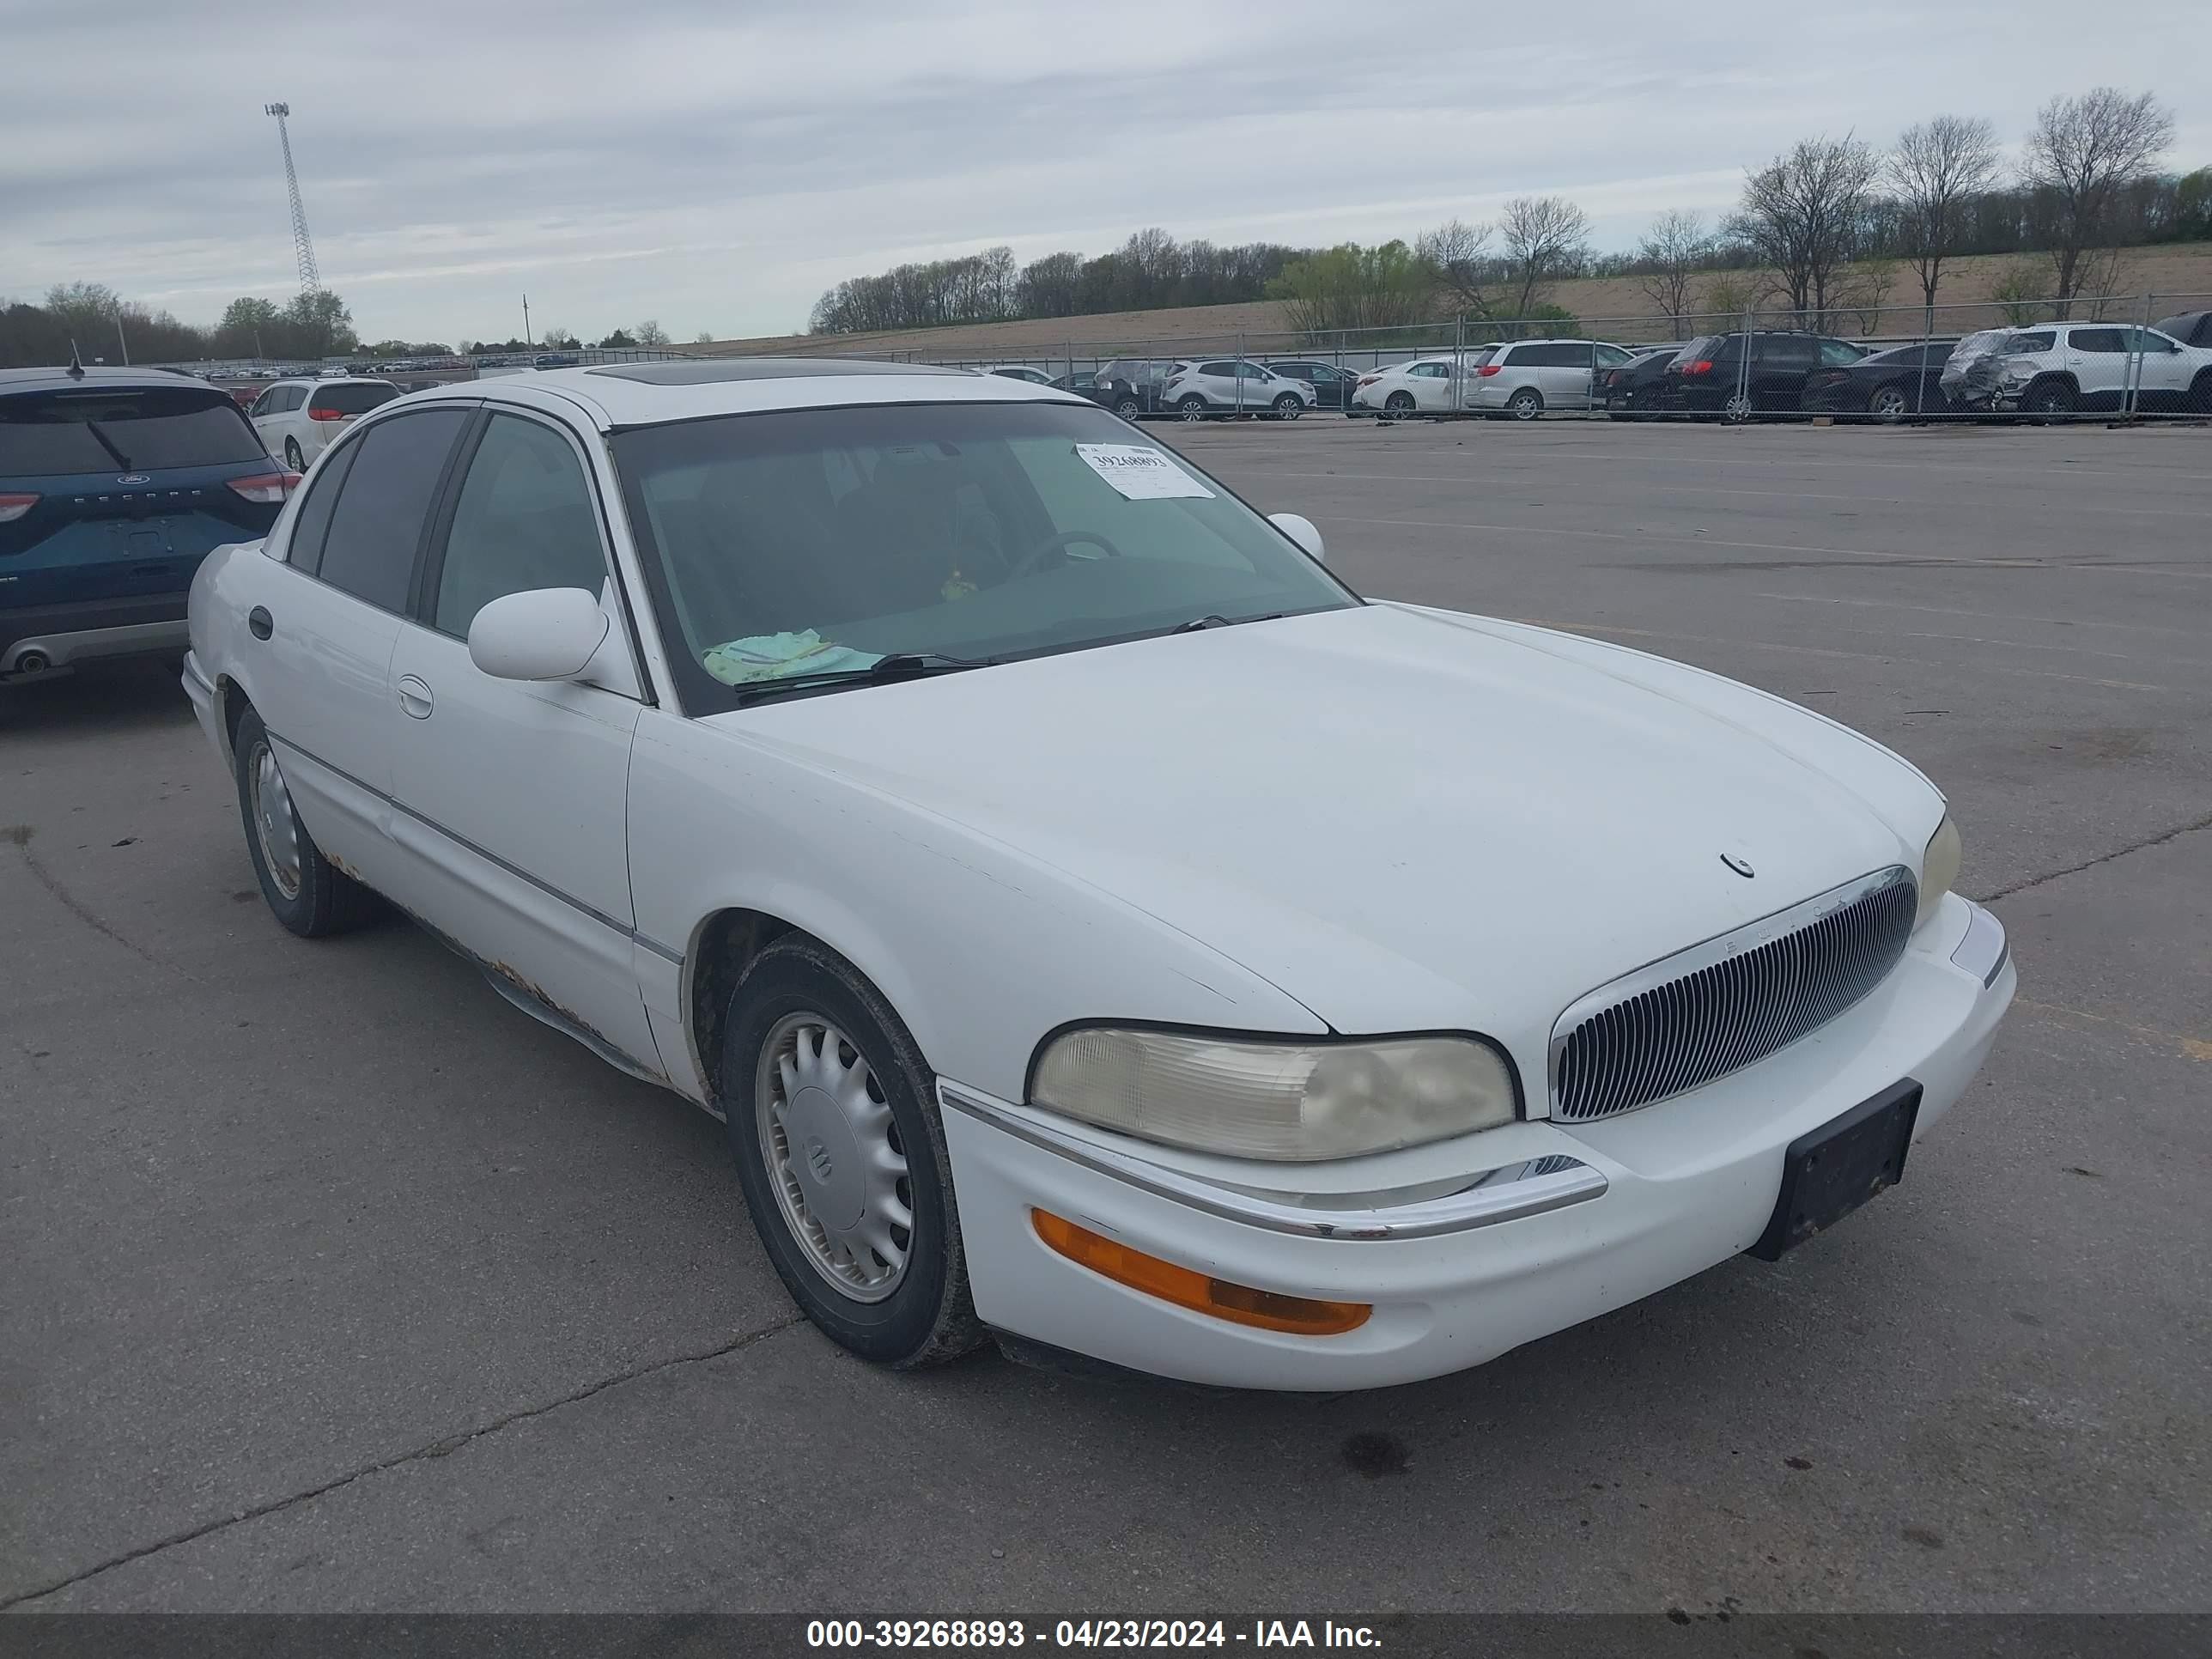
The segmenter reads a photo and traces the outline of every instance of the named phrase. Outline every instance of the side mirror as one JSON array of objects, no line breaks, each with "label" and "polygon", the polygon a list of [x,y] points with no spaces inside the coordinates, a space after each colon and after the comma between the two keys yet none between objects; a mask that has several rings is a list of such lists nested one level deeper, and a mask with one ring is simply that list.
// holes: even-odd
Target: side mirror
[{"label": "side mirror", "polygon": [[1270,520],[1317,562],[1326,564],[1325,546],[1321,532],[1310,519],[1296,514],[1277,514],[1270,515]]},{"label": "side mirror", "polygon": [[503,595],[480,608],[469,629],[468,645],[472,662],[483,672],[500,678],[529,681],[568,679],[584,672],[610,631],[611,623],[596,595],[580,588],[564,587],[526,591]]}]

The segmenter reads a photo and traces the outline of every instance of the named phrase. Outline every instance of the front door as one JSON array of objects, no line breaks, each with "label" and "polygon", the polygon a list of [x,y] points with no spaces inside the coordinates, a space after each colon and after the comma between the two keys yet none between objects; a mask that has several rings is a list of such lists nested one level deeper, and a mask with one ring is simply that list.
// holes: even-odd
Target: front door
[{"label": "front door", "polygon": [[[626,798],[632,737],[640,715],[639,682],[610,578],[598,496],[574,438],[549,422],[504,410],[485,420],[452,501],[449,526],[433,536],[410,620],[401,627],[392,661],[387,725],[393,736],[394,834],[404,858],[399,898],[510,985],[647,1073],[661,1071],[631,962],[632,921],[627,852]],[[575,586],[600,596],[614,621],[601,662],[578,681],[520,682],[493,678],[473,665],[465,639],[483,605],[512,592]]]}]

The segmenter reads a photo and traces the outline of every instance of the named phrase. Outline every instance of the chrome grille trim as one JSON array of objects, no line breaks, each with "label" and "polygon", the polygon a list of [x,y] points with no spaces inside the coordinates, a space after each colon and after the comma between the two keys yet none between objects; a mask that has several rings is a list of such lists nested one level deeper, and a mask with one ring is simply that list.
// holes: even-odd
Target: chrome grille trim
[{"label": "chrome grille trim", "polygon": [[1910,869],[1894,865],[1647,965],[1577,999],[1555,1022],[1549,1047],[1548,1087],[1553,1119],[1585,1122],[1626,1112],[1705,1085],[1748,1066],[1827,1024],[1874,989],[1900,958],[1915,922],[1917,879]]}]

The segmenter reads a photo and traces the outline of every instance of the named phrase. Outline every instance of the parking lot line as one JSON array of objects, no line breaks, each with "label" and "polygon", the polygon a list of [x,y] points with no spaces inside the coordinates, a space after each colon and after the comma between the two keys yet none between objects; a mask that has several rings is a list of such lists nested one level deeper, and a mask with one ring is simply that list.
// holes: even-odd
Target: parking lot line
[{"label": "parking lot line", "polygon": [[[1521,617],[1510,619],[1529,625],[1571,633],[1659,640],[1714,646],[1744,647],[1829,659],[1910,665],[1933,669],[1946,669],[1951,665],[1889,653],[1866,653],[1735,636],[1728,637],[1671,631],[1625,628],[1605,624]],[[1984,664],[1977,672],[2069,682],[2109,689],[2185,695],[2198,695],[2185,688]]]},{"label": "parking lot line", "polygon": [[1682,536],[1657,532],[1606,532],[1561,526],[1485,522],[1414,520],[1358,517],[1329,516],[1318,519],[1318,522],[1553,536],[1627,542],[1644,546],[1664,542],[1686,546],[1844,556],[1934,567],[1972,566],[2002,568],[2107,572],[2212,580],[2212,571],[2100,561],[2052,561],[1894,552],[1838,547],[1731,540],[1700,536]]},{"label": "parking lot line", "polygon": [[2156,1042],[2174,1047],[2184,1057],[2200,1061],[2212,1061],[2212,1040],[2192,1037],[2069,1006],[2017,997],[2014,1005],[2016,1008],[2046,1016],[2109,1025]]},{"label": "parking lot line", "polygon": [[1954,607],[1935,606],[1899,600],[1875,599],[1798,593],[1761,592],[1753,597],[1772,600],[1903,611],[1990,620],[2009,620],[2069,628],[2098,628],[2179,635],[2200,641],[2203,635],[2201,629],[2122,622],[2088,617],[2045,617],[2017,613],[1996,613]]}]

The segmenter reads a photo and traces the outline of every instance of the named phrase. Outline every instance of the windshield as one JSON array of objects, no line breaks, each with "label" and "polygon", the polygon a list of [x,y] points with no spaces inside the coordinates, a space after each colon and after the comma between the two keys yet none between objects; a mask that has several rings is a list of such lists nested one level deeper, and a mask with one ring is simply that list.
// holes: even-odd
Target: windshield
[{"label": "windshield", "polygon": [[825,671],[864,672],[884,657],[914,653],[971,661],[1061,652],[1160,633],[1201,618],[1230,623],[1351,606],[1359,602],[1273,526],[1165,448],[1092,406],[1029,403],[838,408],[734,416],[619,432],[612,442],[665,635],[673,641],[687,706],[705,711],[737,706],[737,689]]},{"label": "windshield", "polygon": [[313,407],[333,410],[343,414],[362,414],[401,395],[397,386],[387,382],[359,381],[318,387],[310,398]]}]

